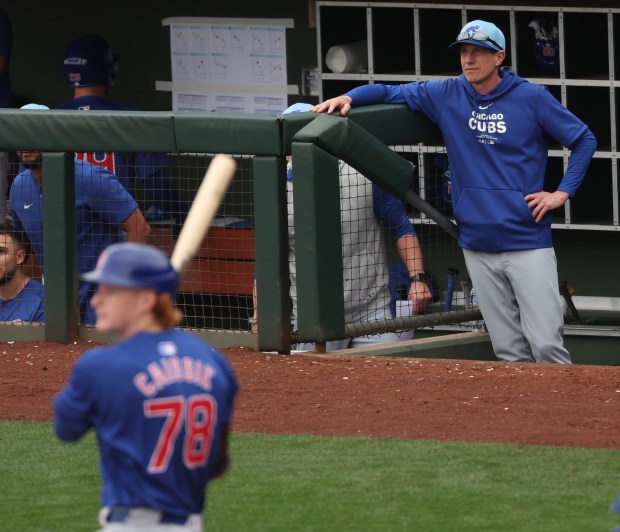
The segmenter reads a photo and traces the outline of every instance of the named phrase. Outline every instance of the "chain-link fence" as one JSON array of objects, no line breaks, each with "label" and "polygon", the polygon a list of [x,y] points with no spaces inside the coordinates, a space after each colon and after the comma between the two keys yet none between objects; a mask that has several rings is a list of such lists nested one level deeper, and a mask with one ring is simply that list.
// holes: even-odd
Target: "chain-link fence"
[{"label": "chain-link fence", "polygon": [[[204,242],[184,274],[176,298],[186,318],[180,326],[194,330],[245,333],[232,342],[244,345],[251,336],[258,345],[284,350],[297,340],[297,318],[305,342],[310,340],[307,316],[323,314],[321,328],[332,319],[339,323],[331,331],[321,330],[315,339],[360,336],[389,333],[403,340],[414,327],[466,321],[471,299],[460,283],[465,280],[462,256],[453,237],[414,202],[403,201],[404,190],[417,194],[448,220],[451,215],[449,173],[443,148],[418,144],[391,144],[391,150],[360,128],[345,131],[350,146],[369,138],[368,150],[379,153],[380,165],[358,148],[338,162],[340,154],[309,143],[303,136],[295,142],[304,147],[295,161],[310,162],[309,171],[291,160],[291,141],[316,118],[310,114],[285,117],[125,113],[31,112],[14,121],[0,114],[7,128],[0,138],[8,156],[7,221],[23,241],[24,253],[15,248],[0,280],[2,309],[19,294],[37,309],[45,295],[45,314],[1,317],[2,322],[46,322],[54,322],[55,338],[70,330],[73,304],[80,309],[74,322],[92,328],[97,318],[89,303],[96,287],[79,280],[79,274],[93,269],[102,250],[111,243],[124,240],[150,243],[171,254],[199,185],[215,153],[231,153],[238,163],[235,177]],[[406,303],[412,274],[422,273],[432,299],[422,317]],[[388,115],[376,113],[383,136],[407,139],[412,136],[412,125],[391,108]],[[338,186],[324,196],[305,198],[307,182],[332,179],[330,160],[338,164]],[[330,240],[334,253],[318,252],[324,270],[307,270],[314,254],[311,239]],[[324,308],[323,293],[341,293],[330,308]],[[331,117],[321,117],[317,131],[332,127]],[[304,319],[299,303],[315,307]],[[320,151],[318,167],[305,154]],[[300,263],[312,276],[296,277]],[[298,215],[311,209],[317,213],[316,219]],[[268,300],[258,326],[257,309]],[[210,151],[191,150],[198,145],[213,147]],[[297,299],[298,282],[306,296]],[[30,282],[38,291],[22,290]],[[323,226],[322,217],[336,223]],[[108,151],[80,151],[100,147]],[[330,271],[327,283],[320,277]],[[336,127],[348,124],[335,119]]]}]

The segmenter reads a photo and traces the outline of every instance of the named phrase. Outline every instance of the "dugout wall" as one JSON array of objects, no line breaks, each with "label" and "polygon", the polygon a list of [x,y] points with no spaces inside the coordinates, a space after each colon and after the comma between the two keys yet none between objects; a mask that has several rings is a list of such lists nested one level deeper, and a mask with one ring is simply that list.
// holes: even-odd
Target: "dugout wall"
[{"label": "dugout wall", "polygon": [[[79,325],[76,308],[76,285],[75,202],[72,177],[73,151],[164,152],[179,157],[189,154],[232,153],[251,174],[253,205],[249,206],[255,235],[255,265],[261,323],[258,335],[249,332],[246,327],[231,329],[224,327],[193,328],[194,332],[219,347],[232,345],[287,352],[296,339],[319,342],[367,332],[481,319],[478,311],[458,306],[448,313],[441,302],[425,316],[357,326],[345,323],[337,287],[342,288],[339,248],[338,213],[336,202],[329,208],[324,199],[336,191],[337,171],[334,161],[342,158],[403,200],[406,190],[419,188],[419,179],[429,179],[419,166],[420,157],[402,150],[406,145],[438,145],[441,139],[437,130],[425,117],[402,106],[380,106],[353,110],[347,119],[307,113],[280,116],[219,113],[25,111],[0,110],[0,150],[43,150],[44,185],[45,325],[0,325],[0,339],[37,339],[66,342],[78,335],[101,340],[91,327]],[[294,153],[299,164],[302,188],[298,212],[306,229],[296,232],[299,268],[304,273],[299,279],[299,332],[291,330],[288,291],[288,245],[285,196],[286,156]],[[413,212],[424,247],[427,270],[445,272],[448,266],[463,266],[461,254],[453,239],[422,214]],[[237,198],[247,198],[247,192],[233,187],[226,201],[234,205]],[[202,173],[188,176],[188,197],[196,190]],[[446,287],[443,273],[437,279],[438,289]]]}]

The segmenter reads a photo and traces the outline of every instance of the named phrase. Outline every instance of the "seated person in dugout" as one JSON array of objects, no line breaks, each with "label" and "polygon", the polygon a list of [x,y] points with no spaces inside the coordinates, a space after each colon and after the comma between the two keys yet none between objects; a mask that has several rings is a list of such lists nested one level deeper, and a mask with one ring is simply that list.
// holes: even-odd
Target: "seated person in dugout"
[{"label": "seated person in dugout", "polygon": [[5,223],[0,223],[0,322],[44,322],[43,284],[25,274],[24,266],[29,257],[28,244],[24,233]]},{"label": "seated person in dugout", "polygon": [[[339,161],[343,271],[343,279],[346,323],[379,321],[394,318],[392,311],[388,262],[382,227],[387,228],[395,241],[399,256],[409,272],[410,282],[407,298],[412,304],[413,314],[421,314],[431,301],[431,295],[424,270],[422,253],[418,238],[401,202],[374,184],[350,166]],[[293,164],[289,159],[287,174],[287,194],[289,241],[289,256],[293,326],[297,324],[297,277],[295,261],[295,245],[293,201]],[[327,351],[398,341],[402,339],[396,331],[387,333],[373,334],[327,343]],[[282,114],[311,111],[313,105],[298,103],[287,108]],[[293,345],[293,350],[306,351],[315,349],[311,343]],[[253,322],[256,330],[256,304]]]},{"label": "seated person in dugout", "polygon": [[[100,253],[109,245],[126,240],[131,242],[146,243],[151,230],[135,200],[125,189],[114,175],[101,166],[93,165],[74,158],[77,231],[78,274],[93,270]],[[26,232],[41,268],[45,271],[43,248],[43,199],[42,192],[43,176],[42,155],[40,151],[17,151],[18,158],[23,169],[16,177],[11,186],[9,197],[10,214],[13,226]],[[95,314],[89,302],[95,290],[95,286],[85,281],[79,281],[79,305],[82,324],[95,324]],[[21,109],[48,109],[37,104],[29,104]]]},{"label": "seated person in dugout", "polygon": [[[175,180],[169,175],[170,157],[162,153],[97,152],[93,153],[77,153],[76,157],[92,164],[102,166],[115,175],[128,192],[135,198],[139,180],[147,196],[153,203],[145,212],[148,223],[163,222],[172,220],[176,222],[175,232],[178,233],[189,209],[189,203],[183,200]],[[114,53],[106,40],[99,35],[87,35],[75,39],[66,47],[63,63],[63,71],[65,83],[72,88],[72,98],[58,106],[58,109],[89,111],[133,111],[138,110],[110,99],[109,92],[115,84],[120,56]]]}]

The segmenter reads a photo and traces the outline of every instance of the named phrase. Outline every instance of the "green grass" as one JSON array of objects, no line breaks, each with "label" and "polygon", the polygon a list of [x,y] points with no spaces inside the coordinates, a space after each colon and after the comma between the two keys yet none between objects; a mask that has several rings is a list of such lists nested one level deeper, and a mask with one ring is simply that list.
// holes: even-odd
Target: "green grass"
[{"label": "green grass", "polygon": [[[620,451],[556,447],[450,443],[409,440],[232,434],[232,468],[227,476],[209,485],[207,531],[559,531],[609,531],[620,518],[609,513],[609,506],[620,487]],[[49,423],[0,422],[0,531],[91,531],[97,529],[96,518],[99,506],[99,483],[96,442],[92,435],[77,444],[66,445],[55,441]]]}]

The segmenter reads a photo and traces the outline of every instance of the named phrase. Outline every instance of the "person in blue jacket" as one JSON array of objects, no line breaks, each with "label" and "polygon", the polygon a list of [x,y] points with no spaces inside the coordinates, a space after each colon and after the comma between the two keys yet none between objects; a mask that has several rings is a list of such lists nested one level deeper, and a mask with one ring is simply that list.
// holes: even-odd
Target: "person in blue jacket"
[{"label": "person in blue jacket", "polygon": [[54,429],[59,439],[66,442],[76,442],[92,429],[96,430],[100,457],[102,511],[98,514],[101,531],[204,531],[203,514],[208,481],[225,474],[229,464],[228,442],[234,407],[239,385],[229,362],[224,356],[190,333],[176,329],[183,316],[172,301],[180,279],[165,253],[154,246],[127,242],[110,245],[101,255],[94,270],[83,274],[81,279],[99,286],[91,302],[96,311],[98,331],[117,336],[119,344],[98,347],[82,354],[74,365],[69,380],[53,401]]},{"label": "person in blue jacket", "polygon": [[[410,301],[413,314],[421,314],[431,301],[431,293],[427,285],[428,277],[424,270],[423,256],[415,229],[408,217],[403,204],[343,161],[339,162],[342,252],[343,269],[344,309],[346,323],[369,323],[394,318],[394,303],[390,289],[390,273],[383,229],[387,229],[396,247],[409,283],[403,296]],[[291,310],[291,319],[295,329],[298,318],[297,270],[295,256],[296,240],[294,222],[294,168],[293,157],[288,157],[286,182],[289,241],[289,266]],[[385,332],[365,335],[327,342],[326,349],[330,351],[341,349],[363,347],[410,338],[412,334]],[[313,106],[306,103],[296,103],[284,110],[283,114],[310,111]],[[293,346],[294,351],[307,351],[315,349],[312,343],[300,343]],[[255,304],[251,330],[257,331],[257,309]]]},{"label": "person in blue jacket", "polygon": [[[506,361],[535,361],[551,363],[570,363],[570,356],[563,343],[563,316],[558,284],[556,258],[552,242],[551,211],[560,207],[575,194],[584,178],[597,144],[596,139],[586,124],[566,109],[545,87],[528,82],[514,72],[500,67],[505,58],[505,38],[501,30],[490,22],[475,20],[465,25],[449,48],[457,48],[463,73],[457,78],[393,85],[373,84],[359,87],[315,106],[312,111],[346,115],[352,107],[381,103],[407,104],[410,109],[423,112],[441,128],[447,148],[451,178],[454,215],[459,227],[459,242],[497,358]],[[543,191],[548,153],[548,137],[571,149],[566,171],[556,191]]]},{"label": "person in blue jacket", "polygon": [[29,257],[26,235],[22,232],[5,223],[0,223],[0,321],[16,323],[25,322],[44,322],[44,295],[42,283],[28,276],[24,270],[24,266]]},{"label": "person in blue jacket", "polygon": [[[189,209],[189,203],[181,199],[181,193],[170,173],[171,158],[165,153],[101,152],[78,152],[76,157],[92,164],[102,166],[115,175],[127,191],[136,199],[136,180],[140,181],[149,198],[153,203],[144,214],[148,222],[159,222],[169,219],[175,220],[179,225],[183,222]],[[135,109],[110,99],[109,90],[115,85],[120,56],[112,52],[107,40],[97,35],[85,35],[77,38],[70,42],[65,51],[63,61],[63,71],[65,84],[72,87],[73,93],[71,99],[58,105],[57,109],[88,111],[135,111]]]},{"label": "person in blue jacket", "polygon": [[[77,265],[79,274],[92,270],[101,252],[110,244],[124,240],[146,243],[151,230],[134,198],[128,193],[114,175],[101,166],[93,165],[78,159],[74,159],[77,233]],[[23,169],[16,177],[11,186],[9,197],[9,210],[13,225],[26,233],[41,268],[45,271],[43,240],[43,172],[42,155],[40,151],[22,150],[16,152]],[[79,283],[79,302],[82,324],[93,324],[95,320],[94,312],[89,303],[95,289],[94,284],[83,281]],[[38,104],[28,104],[21,109],[32,110],[45,110],[49,108]]]}]

